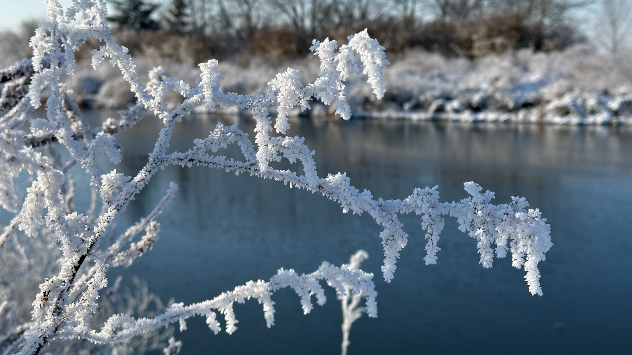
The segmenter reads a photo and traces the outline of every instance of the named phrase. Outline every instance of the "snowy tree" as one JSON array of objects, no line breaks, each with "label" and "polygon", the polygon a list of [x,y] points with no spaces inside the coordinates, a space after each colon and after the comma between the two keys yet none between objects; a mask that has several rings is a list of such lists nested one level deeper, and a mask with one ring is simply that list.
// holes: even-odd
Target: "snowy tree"
[{"label": "snowy tree", "polygon": [[[348,343],[349,326],[363,313],[377,318],[377,305],[373,274],[358,268],[366,253],[359,251],[348,264],[337,266],[324,262],[313,272],[300,275],[293,270],[282,269],[266,280],[250,281],[210,299],[192,304],[174,303],[157,315],[118,313],[94,327],[93,319],[100,306],[99,299],[108,285],[107,270],[128,265],[149,252],[161,233],[158,219],[178,190],[173,183],[151,212],[116,238],[108,238],[115,222],[160,169],[170,166],[203,166],[280,182],[316,193],[338,203],[344,213],[369,214],[383,230],[380,235],[384,251],[382,276],[388,283],[393,279],[399,254],[409,240],[399,216],[412,213],[420,215],[426,241],[426,264],[436,263],[440,237],[446,214],[456,218],[460,229],[476,240],[482,267],[492,267],[494,256],[501,258],[511,253],[513,267],[524,269],[529,293],[542,294],[538,264],[552,245],[549,226],[537,209],[529,209],[526,199],[515,197],[507,204],[493,205],[494,194],[469,181],[464,186],[470,197],[454,202],[440,202],[438,187],[417,189],[403,199],[387,200],[374,197],[370,191],[355,188],[345,173],[321,175],[303,138],[288,136],[290,112],[294,109],[306,110],[313,100],[336,106],[336,113],[344,119],[351,117],[346,84],[350,77],[363,74],[378,99],[385,95],[381,75],[387,63],[382,46],[365,31],[349,36],[347,44],[340,46],[333,40],[314,41],[311,50],[320,61],[320,71],[315,81],[303,86],[297,70],[287,69],[268,83],[268,91],[252,96],[219,90],[221,77],[216,59],[199,64],[201,72],[194,87],[169,76],[161,66],[149,72],[149,82],[142,84],[128,49],[117,44],[109,30],[105,0],[76,0],[66,10],[55,0],[48,0],[48,20],[41,24],[31,42],[34,55],[0,72],[2,91],[0,110],[0,207],[14,215],[0,237],[0,252],[5,252],[8,240],[19,246],[35,239],[58,250],[53,273],[39,275],[39,291],[33,296],[31,320],[16,320],[7,309],[20,300],[4,300],[0,307],[0,321],[9,325],[0,336],[1,353],[39,354],[55,344],[82,340],[113,346],[176,322],[184,332],[187,318],[202,316],[213,333],[237,330],[233,305],[254,298],[262,305],[267,326],[274,325],[274,292],[289,287],[298,294],[304,314],[313,310],[313,296],[320,305],[326,301],[321,280],[335,289],[343,307],[343,353]],[[91,36],[103,44],[91,54],[94,69],[108,62],[119,69],[139,104],[90,129],[62,80],[75,73],[74,51]],[[254,140],[238,127],[220,124],[203,139],[195,139],[190,150],[168,152],[174,128],[196,108],[234,107],[251,112],[256,123]],[[123,159],[115,137],[119,131],[133,128],[149,111],[163,125],[152,152],[138,172],[131,177],[106,167]],[[84,174],[90,182],[93,203],[88,211],[73,208],[75,174]],[[179,93],[184,99],[178,107],[169,107],[164,100],[169,92]],[[227,158],[219,153],[228,146],[239,147],[241,158]],[[275,163],[284,160],[300,165],[297,170],[275,168]],[[176,353],[182,344],[172,338],[164,353]],[[45,114],[34,111],[45,102]],[[217,318],[221,315],[225,321],[223,329]]]}]

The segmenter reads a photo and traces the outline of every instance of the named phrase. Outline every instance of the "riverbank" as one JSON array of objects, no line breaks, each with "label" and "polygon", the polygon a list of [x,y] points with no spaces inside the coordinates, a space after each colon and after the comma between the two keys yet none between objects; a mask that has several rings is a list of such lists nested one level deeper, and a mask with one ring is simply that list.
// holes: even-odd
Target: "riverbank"
[{"label": "riverbank", "polygon": [[[369,86],[359,84],[360,78],[348,81],[349,102],[356,117],[387,119],[433,120],[542,123],[559,124],[632,124],[632,63],[626,62],[625,57],[599,53],[588,47],[578,46],[562,52],[536,53],[527,50],[485,57],[475,60],[444,58],[436,54],[414,51],[390,59],[392,63],[384,72],[386,95],[382,100],[375,99]],[[219,71],[223,77],[221,90],[250,95],[267,91],[267,83],[288,66],[299,70],[303,83],[307,83],[318,74],[319,64],[314,56],[302,60],[281,64],[272,64],[260,59],[252,59],[249,63],[240,65],[232,62],[220,62]],[[134,96],[123,88],[127,85],[115,68],[105,65],[95,71],[87,65],[79,65],[74,79],[70,79],[68,85],[81,105],[90,108],[123,108],[133,103]],[[172,76],[194,86],[199,69],[176,63],[165,63],[155,58],[136,58],[138,73],[146,73],[154,66],[163,65]],[[335,109],[314,103],[311,109],[301,114],[313,117],[320,117],[332,114]],[[178,104],[179,96],[173,93],[171,103]]]}]

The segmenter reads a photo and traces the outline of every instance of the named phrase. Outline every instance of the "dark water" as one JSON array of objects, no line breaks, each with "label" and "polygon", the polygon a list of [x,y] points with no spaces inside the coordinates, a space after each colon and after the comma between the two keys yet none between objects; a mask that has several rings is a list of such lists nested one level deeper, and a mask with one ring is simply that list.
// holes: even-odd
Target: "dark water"
[{"label": "dark water", "polygon": [[[541,266],[543,297],[529,295],[523,271],[512,268],[510,258],[496,260],[492,270],[479,266],[475,240],[458,231],[450,217],[441,236],[438,265],[424,265],[425,243],[418,216],[403,217],[410,244],[402,252],[394,280],[387,285],[379,272],[382,258],[380,230],[369,216],[342,214],[340,207],[323,197],[276,182],[205,168],[170,168],[158,174],[127,211],[130,221],[119,221],[121,227],[149,213],[171,180],[181,188],[161,218],[161,238],[150,253],[121,273],[141,276],[165,302],[171,297],[186,304],[208,299],[249,280],[268,279],[280,268],[293,268],[300,273],[313,271],[325,260],[340,266],[359,248],[370,254],[362,269],[374,273],[378,295],[378,319],[362,318],[352,326],[349,354],[533,354],[632,354],[632,129],[619,127],[577,127],[362,121],[324,121],[294,120],[291,133],[306,137],[306,143],[313,149],[320,176],[345,170],[356,188],[372,190],[374,197],[405,198],[414,188],[438,185],[443,202],[467,198],[462,182],[473,180],[496,193],[496,203],[506,203],[513,194],[526,197],[533,207],[539,207],[551,225],[554,246]],[[279,291],[273,298],[276,303],[275,327],[266,328],[261,307],[255,301],[235,306],[239,329],[233,334],[213,335],[201,318],[188,321],[188,330],[175,336],[184,343],[182,354],[332,354],[339,353],[341,314],[334,292],[328,289],[328,303],[303,316],[298,297],[290,290]],[[131,174],[143,164],[160,127],[144,123],[137,131],[121,134],[118,138],[128,164],[117,168]],[[176,131],[172,150],[187,150],[193,138],[205,136],[217,123],[214,117],[185,121]],[[252,130],[252,121],[228,117],[246,131]]]}]

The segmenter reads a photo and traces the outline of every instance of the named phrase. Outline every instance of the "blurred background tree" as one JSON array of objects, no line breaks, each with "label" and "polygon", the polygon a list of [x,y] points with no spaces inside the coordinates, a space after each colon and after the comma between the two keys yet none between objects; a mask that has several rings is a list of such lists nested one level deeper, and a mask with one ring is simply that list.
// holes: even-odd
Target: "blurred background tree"
[{"label": "blurred background tree", "polygon": [[603,0],[602,8],[596,23],[596,36],[613,55],[617,54],[621,50],[629,36],[632,25],[632,6],[629,0]]},{"label": "blurred background tree", "polygon": [[32,54],[32,50],[29,44],[30,39],[33,35],[40,21],[36,19],[31,19],[24,21],[16,31],[0,31],[0,67],[4,68],[4,67],[24,58],[30,57]]},{"label": "blurred background tree", "polygon": [[177,34],[184,34],[189,33],[192,29],[191,9],[186,0],[171,0],[165,12],[163,13],[162,18],[163,27],[166,31]]},{"label": "blurred background tree", "polygon": [[160,29],[160,23],[151,17],[159,7],[159,4],[150,3],[143,0],[109,0],[113,7],[112,10],[114,13],[106,19],[116,25],[118,29],[145,30],[156,30]]},{"label": "blurred background tree", "polygon": [[[565,49],[579,43],[587,43],[589,39],[615,53],[623,46],[631,29],[631,0],[181,0],[108,0],[111,5],[109,19],[119,40],[136,54],[166,53],[167,57],[181,62],[202,61],[210,57],[223,60],[228,58],[246,61],[255,56],[277,61],[300,58],[307,54],[313,38],[321,40],[327,37],[344,43],[348,34],[366,29],[385,46],[390,56],[415,48],[449,57],[473,58],[526,48],[535,51],[552,51]],[[186,55],[174,53],[177,48],[189,50]],[[578,21],[577,14],[585,18]]]}]

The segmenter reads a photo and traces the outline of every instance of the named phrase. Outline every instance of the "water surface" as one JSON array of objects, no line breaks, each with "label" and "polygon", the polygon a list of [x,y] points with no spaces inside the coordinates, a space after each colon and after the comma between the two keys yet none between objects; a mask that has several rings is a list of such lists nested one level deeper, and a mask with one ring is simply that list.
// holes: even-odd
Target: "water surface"
[{"label": "water surface", "polygon": [[[144,192],[126,209],[130,220],[120,220],[120,229],[150,212],[171,180],[181,188],[160,219],[162,236],[152,251],[127,269],[114,272],[141,276],[165,302],[171,297],[186,304],[211,298],[249,280],[268,279],[281,267],[292,268],[301,273],[314,271],[325,260],[340,266],[359,248],[370,254],[362,269],[374,273],[378,295],[378,319],[362,318],[352,326],[350,354],[424,353],[429,354],[533,354],[632,353],[632,227],[631,221],[632,181],[632,129],[628,127],[587,127],[354,120],[346,122],[295,119],[290,133],[306,137],[305,143],[316,151],[315,158],[320,176],[345,171],[357,189],[370,189],[375,197],[404,198],[415,188],[438,185],[443,202],[467,198],[462,182],[473,181],[496,193],[496,203],[507,203],[513,195],[525,196],[533,207],[538,207],[551,225],[554,246],[540,265],[544,297],[529,295],[523,271],[512,268],[510,259],[498,259],[491,270],[479,266],[475,240],[458,231],[455,222],[449,217],[439,242],[438,265],[424,265],[425,243],[418,216],[403,217],[410,244],[402,252],[394,280],[387,285],[380,274],[382,255],[380,230],[370,217],[342,213],[340,207],[323,197],[276,182],[200,167],[167,169],[155,176]],[[328,289],[328,303],[303,316],[298,297],[289,290],[280,291],[272,298],[276,302],[275,327],[266,328],[261,308],[255,301],[235,306],[239,329],[233,334],[213,335],[200,318],[188,321],[189,330],[175,337],[183,342],[182,354],[210,353],[225,354],[279,353],[328,354],[339,352],[341,313],[333,291]],[[121,133],[116,140],[124,149],[124,163],[118,169],[132,175],[145,161],[160,127],[147,121],[135,131]],[[205,137],[219,119],[206,115],[183,122],[176,130],[171,150],[187,150],[193,138]],[[222,118],[249,132],[254,128],[249,118]]]}]

